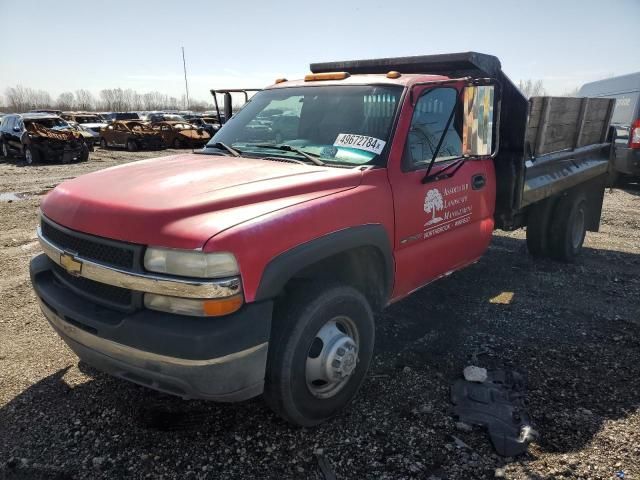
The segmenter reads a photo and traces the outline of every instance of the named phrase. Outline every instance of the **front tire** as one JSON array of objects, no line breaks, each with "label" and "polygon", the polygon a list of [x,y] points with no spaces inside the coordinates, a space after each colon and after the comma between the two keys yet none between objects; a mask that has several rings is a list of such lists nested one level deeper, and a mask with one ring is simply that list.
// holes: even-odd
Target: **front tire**
[{"label": "front tire", "polygon": [[126,146],[128,151],[133,152],[137,150],[138,148],[136,142],[132,140],[127,140]]},{"label": "front tire", "polygon": [[39,159],[38,152],[31,147],[30,145],[26,145],[24,148],[24,152],[25,162],[28,165],[32,165],[38,162]]},{"label": "front tire", "polygon": [[332,417],[350,403],[365,378],[373,353],[375,330],[372,310],[366,298],[357,290],[349,286],[309,284],[294,291],[283,308],[277,310],[272,330],[265,383],[264,398],[272,410],[290,423],[301,426],[311,426],[316,425]]},{"label": "front tire", "polygon": [[108,143],[105,138],[101,138],[100,141],[100,147],[103,149],[107,149],[108,147]]}]

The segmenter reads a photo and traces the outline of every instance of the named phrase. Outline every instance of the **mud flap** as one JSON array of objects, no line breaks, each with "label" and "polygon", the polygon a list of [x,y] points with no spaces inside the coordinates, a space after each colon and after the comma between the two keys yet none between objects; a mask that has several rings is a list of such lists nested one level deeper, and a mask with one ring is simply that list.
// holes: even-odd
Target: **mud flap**
[{"label": "mud flap", "polygon": [[454,405],[453,412],[462,422],[487,428],[492,444],[499,455],[511,457],[525,453],[530,442],[538,435],[530,426],[529,418],[525,410],[526,405],[525,398],[526,387],[523,376],[516,372],[500,370],[488,371],[487,379],[481,383],[464,380],[458,380],[451,386],[451,400]]}]

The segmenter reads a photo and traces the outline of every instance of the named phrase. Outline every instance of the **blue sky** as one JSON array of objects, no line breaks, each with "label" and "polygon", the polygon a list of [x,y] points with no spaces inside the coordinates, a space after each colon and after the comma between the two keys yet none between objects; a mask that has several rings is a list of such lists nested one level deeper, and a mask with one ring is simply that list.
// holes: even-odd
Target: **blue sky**
[{"label": "blue sky", "polygon": [[0,96],[6,87],[18,85],[48,90],[54,97],[64,91],[86,88],[97,94],[101,88],[134,88],[141,92],[157,90],[180,98],[184,90],[180,46],[186,49],[191,97],[209,101],[209,87],[263,87],[279,77],[298,78],[307,73],[309,62],[347,59],[441,53],[473,50],[497,55],[501,60],[505,71],[512,79],[542,79],[549,94],[560,94],[589,81],[640,70],[637,35],[640,18],[640,0],[527,1],[479,1],[437,2],[422,0],[323,1],[319,2],[288,1],[112,0],[105,2],[81,0],[33,1],[0,0],[0,14],[4,44],[0,69]]}]

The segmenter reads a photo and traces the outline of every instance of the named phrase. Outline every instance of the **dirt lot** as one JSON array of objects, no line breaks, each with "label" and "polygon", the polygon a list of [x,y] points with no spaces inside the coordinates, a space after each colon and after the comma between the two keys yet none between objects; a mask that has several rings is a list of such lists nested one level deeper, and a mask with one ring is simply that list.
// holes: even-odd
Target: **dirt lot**
[{"label": "dirt lot", "polygon": [[[463,479],[500,477],[518,479],[575,478],[589,479],[640,478],[640,185],[606,192],[601,233],[588,234],[586,251],[575,266],[531,259],[526,252],[522,232],[496,235],[490,251],[480,262],[431,286],[393,306],[378,317],[377,351],[370,374],[352,407],[336,419],[316,429],[291,428],[269,412],[260,399],[232,405],[182,401],[103,375],[81,364],[53,332],[39,312],[28,279],[28,259],[38,251],[35,235],[37,207],[44,193],[65,179],[120,163],[158,154],[96,151],[87,164],[26,167],[7,162],[0,163],[0,301],[0,479],[151,478],[324,478],[317,461],[320,451],[340,479],[379,478]],[[510,460],[495,456],[484,431],[459,432],[449,414],[448,386],[475,357],[481,366],[516,368],[528,375],[530,414],[541,439],[524,456]],[[490,299],[505,291],[515,293],[510,304],[491,303]],[[468,445],[458,448],[452,435]]]}]

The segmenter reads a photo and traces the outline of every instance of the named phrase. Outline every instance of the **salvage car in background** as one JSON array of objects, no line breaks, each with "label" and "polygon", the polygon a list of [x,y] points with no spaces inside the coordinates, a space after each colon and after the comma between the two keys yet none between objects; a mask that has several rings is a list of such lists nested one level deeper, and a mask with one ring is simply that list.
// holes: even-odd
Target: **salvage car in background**
[{"label": "salvage car in background", "polygon": [[127,121],[114,121],[100,131],[101,137],[100,144],[102,148],[117,147],[127,148],[130,151],[135,151],[141,149],[160,149],[167,148],[161,136],[144,122],[133,120]]},{"label": "salvage car in background", "polygon": [[152,129],[160,134],[165,144],[174,148],[193,147],[203,147],[212,136],[203,129],[199,128],[186,122],[163,121],[152,124]]},{"label": "salvage car in background", "polygon": [[152,112],[147,115],[147,120],[152,123],[167,121],[175,121],[186,122],[185,118],[180,115],[174,113],[158,112]]},{"label": "salvage car in background", "polygon": [[28,113],[22,114],[5,115],[0,123],[0,140],[3,156],[8,157],[13,155],[24,156],[26,164],[32,164],[41,161],[57,161],[65,163],[76,161],[87,161],[89,156],[89,149],[81,134],[73,130],[68,123],[57,115],[44,113]]},{"label": "salvage car in background", "polygon": [[88,147],[89,151],[93,151],[95,146],[99,145],[101,137],[99,131],[97,132],[85,126],[74,121],[69,121],[68,123],[70,128],[80,134]]},{"label": "salvage car in background", "polygon": [[103,118],[97,114],[89,112],[65,112],[62,114],[62,118],[70,122],[76,122],[84,127],[89,129],[99,134],[101,129],[107,126],[107,122]]},{"label": "salvage car in background", "polygon": [[198,128],[203,128],[211,137],[215,134],[220,127],[217,118],[213,117],[193,117],[187,121],[192,124]]},{"label": "salvage car in background", "polygon": [[108,112],[100,115],[107,121],[110,122],[122,120],[140,120],[140,116],[135,112]]}]

